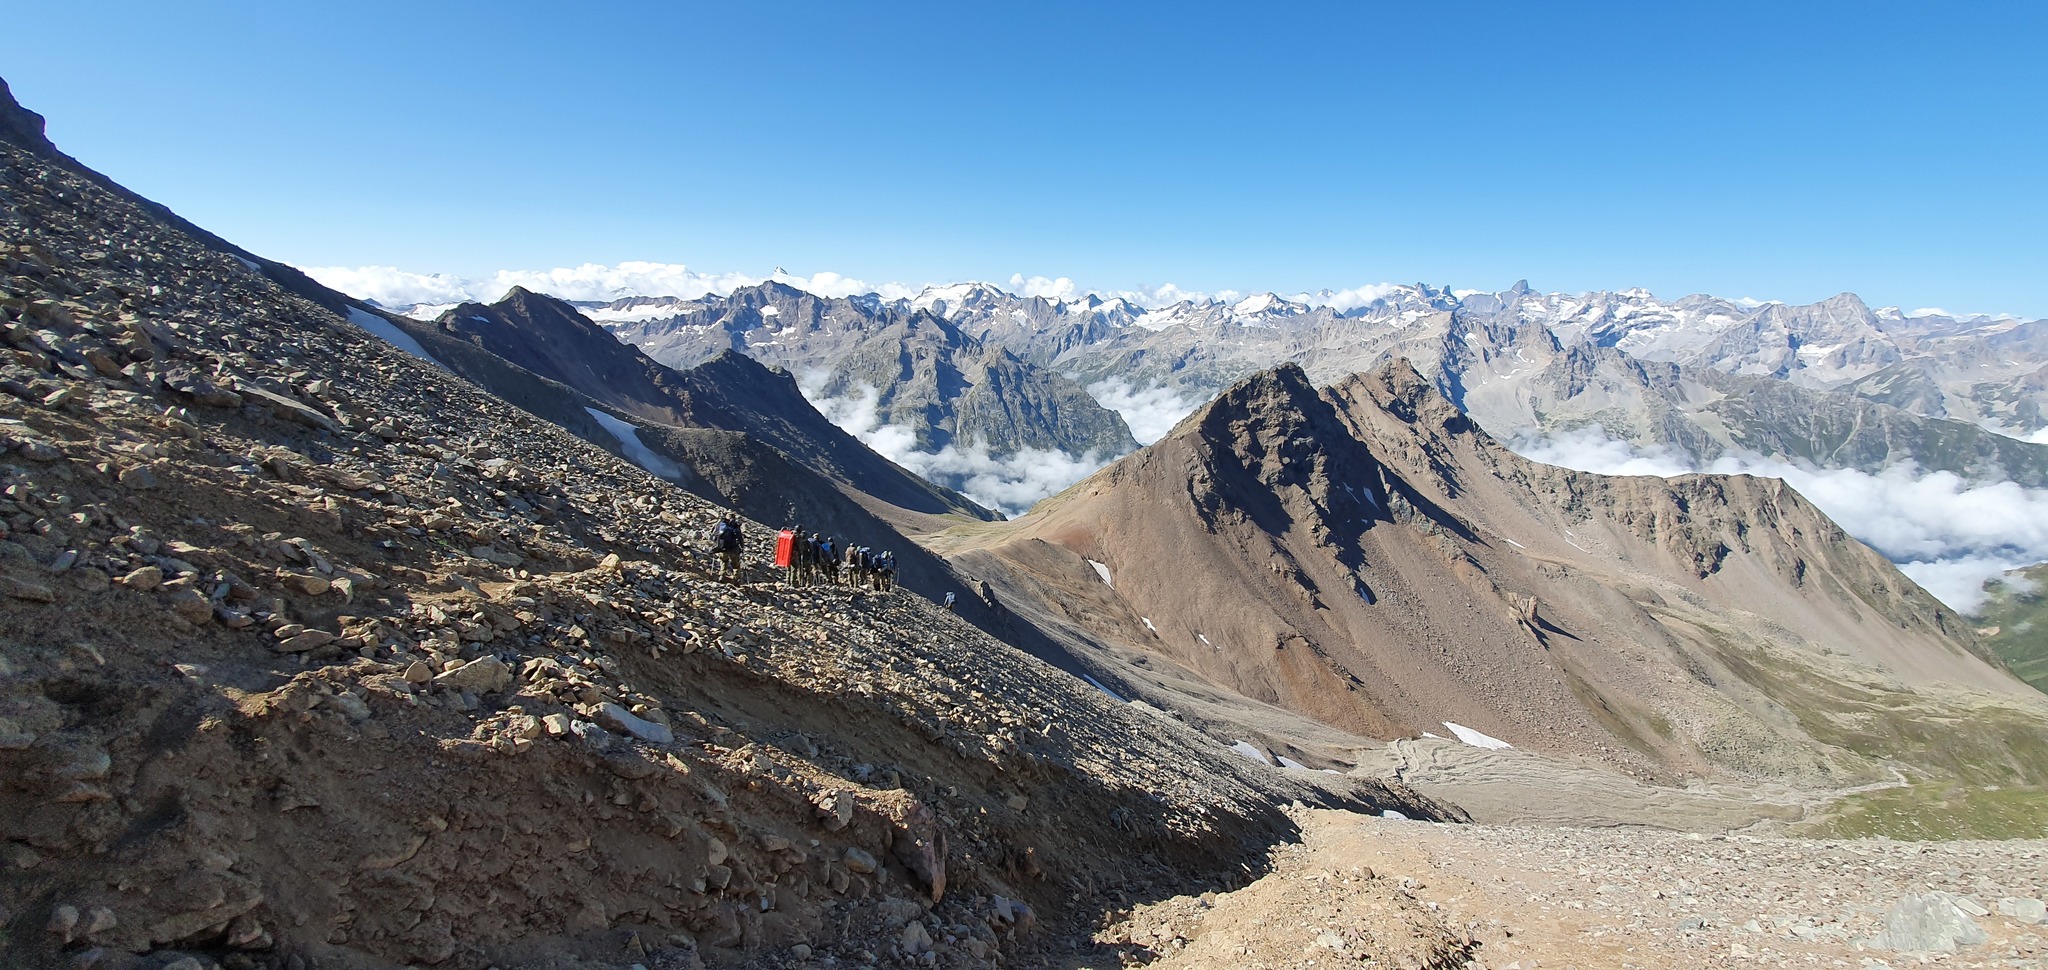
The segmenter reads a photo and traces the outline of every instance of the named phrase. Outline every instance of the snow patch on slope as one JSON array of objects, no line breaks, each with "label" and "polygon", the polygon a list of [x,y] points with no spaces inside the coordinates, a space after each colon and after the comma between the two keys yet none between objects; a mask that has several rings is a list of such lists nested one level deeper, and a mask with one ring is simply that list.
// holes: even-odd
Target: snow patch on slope
[{"label": "snow patch on slope", "polygon": [[679,480],[685,477],[684,469],[675,462],[650,450],[639,437],[637,427],[600,409],[586,407],[585,410],[617,440],[626,456],[645,470],[665,479]]},{"label": "snow patch on slope", "polygon": [[430,355],[417,340],[387,320],[351,306],[348,311],[348,321],[397,348],[417,358],[428,362],[445,371],[450,370],[447,366]]},{"label": "snow patch on slope", "polygon": [[1470,746],[1486,749],[1504,749],[1513,747],[1509,743],[1487,735],[1474,729],[1452,722],[1441,722],[1463,743]]},{"label": "snow patch on slope", "polygon": [[1237,740],[1231,745],[1230,749],[1248,759],[1271,767],[1272,763],[1261,749],[1243,740]]}]

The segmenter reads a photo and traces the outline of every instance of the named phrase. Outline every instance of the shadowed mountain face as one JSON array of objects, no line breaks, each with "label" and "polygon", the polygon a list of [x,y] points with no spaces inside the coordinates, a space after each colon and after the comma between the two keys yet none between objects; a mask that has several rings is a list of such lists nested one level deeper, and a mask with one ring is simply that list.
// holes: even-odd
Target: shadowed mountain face
[{"label": "shadowed mountain face", "polygon": [[438,332],[484,350],[535,375],[568,386],[601,405],[641,423],[745,432],[852,490],[912,512],[931,515],[960,514],[988,520],[995,515],[948,489],[931,484],[881,457],[820,415],[805,399],[787,371],[772,370],[735,352],[725,351],[682,373],[660,364],[590,321],[568,303],[517,288],[496,304],[463,304],[443,314],[433,325]]},{"label": "shadowed mountain face", "polygon": [[1612,478],[1539,465],[1504,450],[1403,361],[1319,392],[1296,366],[1261,373],[1235,386],[1154,445],[1097,473],[1023,519],[953,553],[1100,644],[1141,646],[1237,691],[1372,737],[1413,736],[1457,723],[1524,747],[1599,758],[1650,776],[1732,773],[1812,780],[1857,777],[1881,751],[1840,729],[1849,712],[1893,693],[1919,704],[2024,708],[2028,755],[1976,752],[1999,769],[2031,777],[2047,769],[2040,698],[1985,654],[1965,624],[1779,481],[1741,476]]}]

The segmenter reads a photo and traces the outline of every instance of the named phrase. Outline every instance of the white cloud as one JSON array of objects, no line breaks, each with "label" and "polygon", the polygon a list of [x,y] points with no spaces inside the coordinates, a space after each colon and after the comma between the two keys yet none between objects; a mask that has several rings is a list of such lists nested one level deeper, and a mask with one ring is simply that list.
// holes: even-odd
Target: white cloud
[{"label": "white cloud", "polygon": [[1057,450],[1027,448],[1009,456],[993,457],[981,443],[964,448],[950,445],[936,452],[917,450],[915,433],[908,428],[882,423],[878,413],[878,389],[866,385],[850,397],[823,397],[818,393],[824,374],[814,372],[804,376],[802,386],[809,400],[824,416],[880,454],[928,480],[950,487],[983,505],[1013,516],[1022,514],[1039,501],[1061,491],[1106,464],[1109,459],[1094,452],[1077,457]]},{"label": "white cloud", "polygon": [[925,287],[892,282],[875,284],[828,271],[822,271],[806,278],[779,271],[770,277],[774,280],[822,297],[842,298],[873,293],[886,300],[908,299],[917,295]]},{"label": "white cloud", "polygon": [[1142,444],[1148,445],[1158,440],[1203,402],[1199,399],[1185,397],[1175,389],[1162,385],[1139,390],[1120,378],[1111,378],[1088,386],[1087,391],[1102,405],[1116,411],[1122,416],[1135,438]]},{"label": "white cloud", "polygon": [[1021,274],[1013,274],[1008,282],[1012,292],[1025,297],[1042,297],[1049,300],[1068,302],[1078,299],[1082,294],[1070,278],[1062,277],[1055,279],[1039,276],[1026,277]]},{"label": "white cloud", "polygon": [[1327,306],[1340,312],[1347,311],[1368,305],[1404,289],[1400,284],[1378,283],[1340,290],[1298,295],[1293,298],[1294,302],[1303,303],[1312,306]]},{"label": "white cloud", "polygon": [[1599,426],[1541,438],[1523,436],[1510,444],[1519,453],[1538,461],[1607,474],[1675,475],[1693,471],[1750,474],[1784,479],[1848,532],[1900,565],[1901,570],[1954,609],[1969,613],[1983,604],[1985,583],[2011,569],[2048,560],[2048,489],[2029,489],[2012,482],[1973,484],[1948,471],[1924,472],[1908,462],[1874,474],[1848,469],[1810,469],[1755,455],[1726,457],[1702,468],[1681,453],[1658,447],[1640,447],[1610,438]]},{"label": "white cloud", "polygon": [[1105,298],[1120,298],[1142,307],[1154,309],[1184,302],[1202,303],[1212,300],[1220,302],[1234,302],[1243,296],[1239,291],[1227,289],[1211,293],[1202,291],[1186,290],[1170,282],[1152,286],[1141,286],[1137,288],[1111,291],[1097,290],[1088,291]]},{"label": "white cloud", "polygon": [[466,278],[445,274],[423,274],[386,266],[348,267],[304,267],[306,273],[329,287],[390,307],[496,301],[515,285],[568,300],[609,301],[634,296],[669,296],[687,299],[724,294],[771,279],[823,296],[836,297],[876,293],[887,299],[909,298],[922,289],[898,283],[876,284],[824,270],[807,278],[779,271],[763,278],[740,273],[702,273],[680,264],[628,260],[614,265],[594,264],[538,270],[500,270],[481,278]]},{"label": "white cloud", "polygon": [[304,271],[322,284],[357,298],[370,300],[387,307],[403,307],[420,303],[452,304],[472,300],[473,285],[470,281],[443,274],[420,274],[388,266],[366,266],[362,267],[301,267]]}]

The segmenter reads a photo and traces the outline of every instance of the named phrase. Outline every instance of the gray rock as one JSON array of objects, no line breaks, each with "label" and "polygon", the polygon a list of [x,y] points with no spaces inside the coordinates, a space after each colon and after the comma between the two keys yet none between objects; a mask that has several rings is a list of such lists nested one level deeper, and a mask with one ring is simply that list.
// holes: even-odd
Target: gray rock
[{"label": "gray rock", "polygon": [[173,611],[183,618],[195,624],[202,624],[212,620],[213,608],[211,603],[206,597],[190,587],[177,590],[170,599],[170,606]]},{"label": "gray rock", "polygon": [[328,644],[337,639],[336,635],[324,631],[314,630],[306,630],[280,641],[275,648],[278,652],[295,653],[309,651]]},{"label": "gray rock", "polygon": [[1987,939],[1986,934],[1957,904],[1955,895],[1937,891],[1904,897],[1886,913],[1883,932],[1877,941],[1883,947],[1902,952],[1956,952],[1959,946],[1980,944]]},{"label": "gray rock", "polygon": [[606,702],[599,705],[593,716],[599,724],[613,731],[655,744],[671,744],[675,737],[669,727],[636,716],[616,703]]},{"label": "gray rock", "polygon": [[147,565],[136,569],[126,575],[120,580],[121,584],[135,590],[146,591],[153,589],[162,583],[164,576],[163,569],[153,565]]},{"label": "gray rock", "polygon": [[2000,914],[2013,918],[2023,923],[2048,923],[2048,904],[2038,899],[2019,897],[2004,897],[1997,902],[1997,910]]},{"label": "gray rock", "polygon": [[932,939],[922,923],[914,920],[905,924],[900,934],[900,939],[904,952],[911,955],[917,955],[931,948]]},{"label": "gray rock", "polygon": [[492,655],[487,654],[459,667],[444,672],[433,678],[434,682],[456,689],[487,693],[504,688],[512,680],[512,672],[509,667]]},{"label": "gray rock", "polygon": [[372,710],[364,700],[350,693],[345,692],[335,694],[326,701],[327,705],[336,709],[351,721],[362,721],[372,716]]},{"label": "gray rock", "polygon": [[46,585],[19,580],[9,577],[0,577],[0,594],[10,598],[43,603],[53,602],[55,598],[54,591]]}]

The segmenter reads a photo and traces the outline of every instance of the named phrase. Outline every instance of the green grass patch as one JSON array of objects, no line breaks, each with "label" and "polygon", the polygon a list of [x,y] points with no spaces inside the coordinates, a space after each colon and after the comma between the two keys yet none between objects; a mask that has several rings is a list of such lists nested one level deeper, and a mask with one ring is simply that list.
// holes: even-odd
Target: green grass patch
[{"label": "green grass patch", "polygon": [[1975,619],[1987,642],[2019,677],[2038,689],[2048,692],[2048,563],[2016,571],[1987,587],[1989,598]]},{"label": "green grass patch", "polygon": [[1797,719],[1802,730],[1815,739],[1871,758],[1894,761],[1964,785],[2009,787],[2048,786],[2048,722],[2033,712],[1995,704],[1960,705],[1940,702],[1916,692],[1868,683],[1855,683],[1822,675],[1787,655],[1754,647],[1743,648],[1716,637],[1719,658],[1734,674],[1763,690]]},{"label": "green grass patch", "polygon": [[1797,834],[1825,838],[1883,837],[1916,841],[1973,839],[1994,840],[2048,838],[2048,788],[2037,786],[1987,788],[1935,781],[1850,796],[1830,804],[1820,815],[1795,827]]}]

